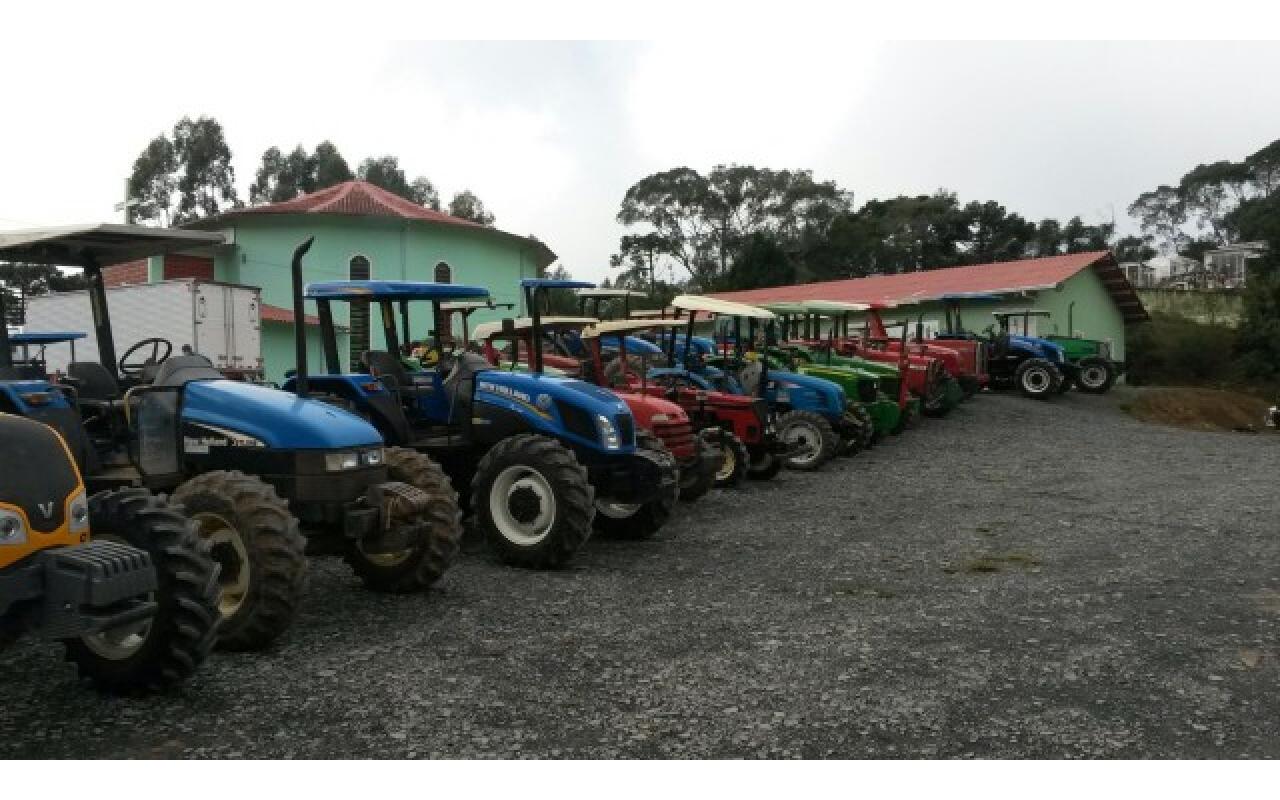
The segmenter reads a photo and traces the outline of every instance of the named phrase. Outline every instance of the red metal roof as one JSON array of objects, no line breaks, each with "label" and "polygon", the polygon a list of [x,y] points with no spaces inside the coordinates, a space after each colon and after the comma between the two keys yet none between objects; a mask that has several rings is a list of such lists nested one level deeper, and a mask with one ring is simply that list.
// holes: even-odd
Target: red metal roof
[{"label": "red metal roof", "polygon": [[235,210],[232,214],[314,213],[368,216],[381,216],[420,220],[471,227],[484,227],[477,223],[424,207],[365,181],[353,180],[329,187],[282,202]]},{"label": "red metal roof", "polygon": [[[271,322],[276,322],[292,324],[295,319],[293,311],[288,309],[264,303],[260,308],[260,317],[262,321]],[[319,318],[313,315],[306,315],[305,320],[307,325],[319,326]]]},{"label": "red metal roof", "polygon": [[1005,293],[1052,288],[1086,268],[1093,268],[1117,304],[1127,322],[1138,322],[1148,319],[1146,311],[1112,255],[1107,250],[1084,253],[884,275],[713,294],[714,297],[745,303],[821,300],[868,303],[875,302],[906,304],[921,302],[956,293]]}]

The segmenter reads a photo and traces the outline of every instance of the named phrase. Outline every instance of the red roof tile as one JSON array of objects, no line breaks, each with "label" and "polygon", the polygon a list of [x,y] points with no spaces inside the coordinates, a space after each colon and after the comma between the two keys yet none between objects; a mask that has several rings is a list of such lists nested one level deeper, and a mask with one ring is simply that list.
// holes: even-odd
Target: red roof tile
[{"label": "red roof tile", "polygon": [[235,210],[233,214],[320,213],[365,216],[382,216],[422,220],[471,227],[484,227],[477,223],[424,207],[365,181],[353,180],[329,187],[283,202]]},{"label": "red roof tile", "polygon": [[[295,319],[293,311],[288,309],[264,303],[261,307],[260,317],[262,321],[271,322],[276,322],[292,324]],[[305,320],[307,325],[317,326],[320,324],[318,317],[311,315],[306,315]]]},{"label": "red roof tile", "polygon": [[1110,253],[1105,250],[1043,258],[927,270],[914,272],[718,293],[714,297],[746,303],[775,301],[824,300],[867,303],[872,302],[907,304],[925,301],[953,293],[1004,293],[1052,288],[1086,268],[1093,267],[1118,305],[1127,323],[1148,319],[1145,309]]}]

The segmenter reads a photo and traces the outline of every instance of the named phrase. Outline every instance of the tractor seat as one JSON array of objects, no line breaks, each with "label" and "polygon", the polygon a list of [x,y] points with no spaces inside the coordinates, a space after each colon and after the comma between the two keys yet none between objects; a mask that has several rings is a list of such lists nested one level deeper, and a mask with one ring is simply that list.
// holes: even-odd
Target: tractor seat
[{"label": "tractor seat", "polygon": [[744,391],[747,395],[757,395],[760,381],[763,371],[763,366],[757,359],[746,364],[741,370],[738,377]]},{"label": "tractor seat", "polygon": [[106,404],[121,397],[121,392],[117,378],[100,363],[92,362],[72,362],[67,365],[67,376],[75,381],[79,400]]},{"label": "tractor seat", "polygon": [[461,352],[456,358],[452,369],[444,381],[444,386],[449,402],[449,418],[451,424],[461,424],[470,416],[475,374],[481,371],[492,369],[492,365],[481,355],[469,352]]},{"label": "tractor seat", "polygon": [[387,388],[400,394],[402,399],[427,395],[431,390],[430,384],[422,385],[416,383],[396,356],[386,351],[371,350],[363,352],[363,360],[373,376],[378,377]]},{"label": "tractor seat", "polygon": [[191,381],[202,380],[220,379],[224,377],[222,373],[215,369],[211,361],[203,355],[194,354],[171,357],[160,364],[151,382],[153,386],[176,387],[183,386]]}]

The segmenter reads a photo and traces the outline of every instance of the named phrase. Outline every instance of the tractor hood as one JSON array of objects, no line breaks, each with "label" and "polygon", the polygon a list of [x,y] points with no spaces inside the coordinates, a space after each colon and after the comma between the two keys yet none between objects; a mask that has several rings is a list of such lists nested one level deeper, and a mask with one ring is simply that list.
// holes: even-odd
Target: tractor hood
[{"label": "tractor hood", "polygon": [[1037,357],[1043,358],[1052,362],[1061,363],[1065,360],[1065,352],[1062,347],[1048,340],[1041,338],[1010,334],[1009,339],[1010,348],[1020,349],[1030,353]]},{"label": "tractor hood", "polygon": [[768,374],[771,391],[785,391],[791,405],[796,409],[838,414],[842,413],[846,405],[846,396],[844,390],[837,384],[826,379],[792,372],[769,369]]},{"label": "tractor hood", "polygon": [[582,446],[599,449],[601,441],[599,426],[601,417],[618,428],[623,440],[620,447],[611,447],[611,452],[624,453],[633,451],[634,420],[626,403],[609,391],[578,379],[538,374],[491,369],[478,372],[475,377],[475,400],[502,408],[519,415],[538,431],[558,438],[565,437]]},{"label": "tractor hood", "polygon": [[301,398],[289,392],[243,382],[222,379],[192,381],[185,385],[182,414],[183,423],[194,423],[244,434],[260,441],[268,448],[295,450],[311,449],[320,450],[379,445],[383,442],[377,430],[364,419],[335,406],[317,400]]}]

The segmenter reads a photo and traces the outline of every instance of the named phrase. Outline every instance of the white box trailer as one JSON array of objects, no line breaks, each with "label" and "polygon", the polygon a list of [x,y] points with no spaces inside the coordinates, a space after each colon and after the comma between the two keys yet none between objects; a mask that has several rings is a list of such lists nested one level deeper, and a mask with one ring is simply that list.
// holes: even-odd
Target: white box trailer
[{"label": "white box trailer", "polygon": [[[154,283],[114,287],[106,290],[117,358],[139,340],[156,337],[171,341],[174,355],[180,355],[187,344],[194,352],[208,357],[218,369],[233,377],[252,380],[262,378],[263,368],[261,345],[260,288],[194,279],[180,279]],[[76,361],[97,360],[98,353],[91,309],[87,291],[72,291],[28,298],[24,330],[31,332],[50,331],[84,331],[88,336],[74,343]],[[45,353],[48,371],[64,373],[73,353],[68,343],[50,346]]]}]

